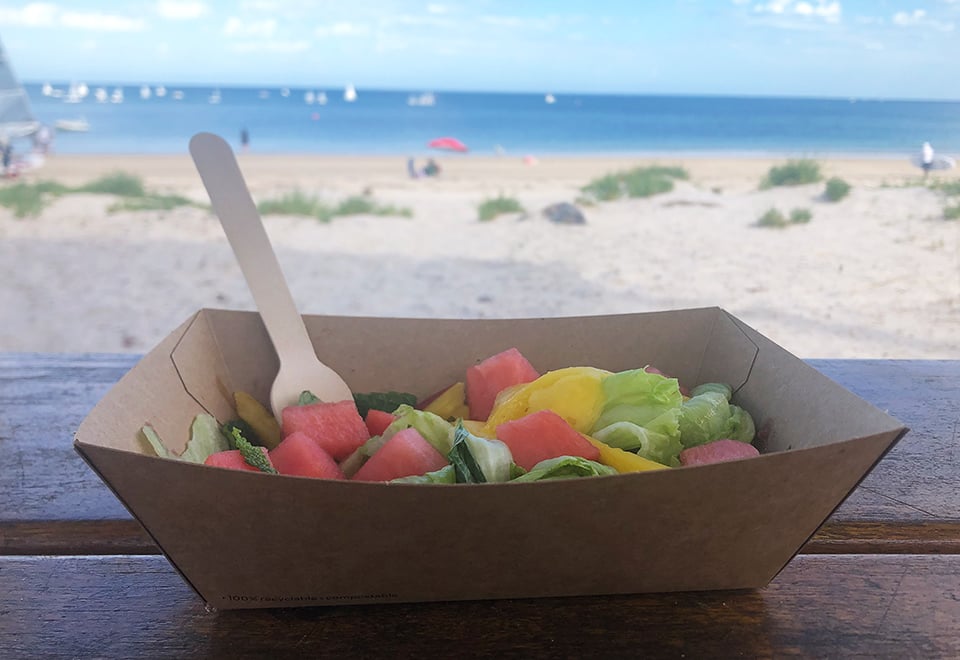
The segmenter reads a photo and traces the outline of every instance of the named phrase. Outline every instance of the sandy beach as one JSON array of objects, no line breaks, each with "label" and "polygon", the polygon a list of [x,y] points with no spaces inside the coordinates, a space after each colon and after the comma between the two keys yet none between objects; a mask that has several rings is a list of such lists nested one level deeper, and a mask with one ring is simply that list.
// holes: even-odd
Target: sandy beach
[{"label": "sandy beach", "polygon": [[[441,157],[442,175],[435,179],[409,179],[403,158],[245,155],[239,160],[258,202],[296,189],[334,203],[351,195],[368,194],[377,202],[411,209],[412,217],[350,216],[323,223],[313,218],[270,215],[265,223],[302,312],[356,315],[477,318],[604,314],[721,305],[801,358],[960,358],[960,221],[944,220],[944,206],[959,202],[920,184],[920,172],[904,159],[819,158],[824,177],[839,176],[852,185],[851,194],[837,203],[822,201],[823,183],[758,190],[763,174],[783,159],[550,157],[528,166],[519,157]],[[254,306],[217,220],[207,209],[185,206],[166,211],[107,212],[116,199],[110,195],[68,194],[53,199],[37,217],[18,218],[0,206],[0,351],[145,352],[199,307],[250,309]],[[74,186],[118,170],[140,176],[150,191],[181,194],[202,203],[207,197],[188,156],[56,156],[24,181],[51,180]],[[549,204],[574,201],[590,180],[610,172],[648,164],[684,166],[691,176],[666,194],[582,206],[586,225],[561,225],[548,221],[540,211]],[[812,221],[780,229],[756,228],[755,221],[770,208],[811,210]],[[527,211],[480,223],[477,204],[499,194],[516,198]],[[941,180],[960,178],[955,169]]]}]

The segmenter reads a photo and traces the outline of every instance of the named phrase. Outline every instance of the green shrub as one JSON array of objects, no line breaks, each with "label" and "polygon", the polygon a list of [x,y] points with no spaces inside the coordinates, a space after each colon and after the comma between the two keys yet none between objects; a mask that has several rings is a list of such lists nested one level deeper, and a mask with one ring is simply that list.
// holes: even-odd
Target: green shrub
[{"label": "green shrub", "polygon": [[845,181],[837,177],[833,177],[827,180],[824,195],[828,201],[835,202],[847,196],[851,188],[851,186]]},{"label": "green shrub", "polygon": [[960,195],[960,180],[954,180],[950,181],[938,181],[930,184],[930,187],[943,193],[948,196]]},{"label": "green shrub", "polygon": [[170,210],[177,207],[194,205],[191,199],[176,195],[162,195],[148,194],[142,197],[127,197],[107,208],[108,212],[129,211]]},{"label": "green shrub", "polygon": [[0,205],[11,209],[15,217],[20,218],[39,215],[45,205],[45,194],[34,185],[23,183],[17,183],[13,185],[0,188]]},{"label": "green shrub", "polygon": [[675,179],[688,179],[688,174],[685,169],[678,167],[654,166],[647,166],[605,175],[592,181],[580,189],[589,197],[597,201],[611,201],[625,196],[633,198],[646,197],[667,192],[673,189]]},{"label": "green shrub", "polygon": [[77,192],[109,194],[125,197],[144,197],[146,193],[142,180],[137,176],[121,172],[116,172],[102,177],[73,190]]},{"label": "green shrub", "polygon": [[306,196],[302,191],[296,190],[276,199],[268,199],[258,204],[258,210],[263,215],[275,214],[280,215],[294,215],[314,217],[326,222],[332,217],[331,210],[317,198]]},{"label": "green shrub", "polygon": [[944,218],[947,220],[953,220],[960,219],[960,205],[952,205],[944,208]]},{"label": "green shrub", "polygon": [[523,212],[524,208],[516,199],[500,195],[497,197],[484,200],[478,207],[478,216],[480,221],[489,221],[502,214]]},{"label": "green shrub", "polygon": [[762,227],[766,227],[781,228],[785,227],[789,224],[787,220],[781,212],[775,208],[771,208],[762,215],[757,221],[757,226]]},{"label": "green shrub", "polygon": [[580,190],[598,201],[611,201],[622,197],[621,180],[617,175],[609,174],[592,181]]},{"label": "green shrub", "polygon": [[410,209],[397,207],[390,205],[378,205],[369,196],[352,196],[339,203],[335,209],[331,212],[331,216],[338,216],[359,215],[363,214],[383,216],[393,216],[412,217],[412,212]]},{"label": "green shrub", "polygon": [[789,219],[792,224],[804,224],[809,222],[812,218],[812,214],[810,210],[803,208],[796,208],[791,211]]},{"label": "green shrub", "polygon": [[772,167],[760,184],[761,189],[766,189],[777,186],[789,186],[816,183],[822,179],[819,164],[815,161],[807,159],[790,160],[784,165]]}]

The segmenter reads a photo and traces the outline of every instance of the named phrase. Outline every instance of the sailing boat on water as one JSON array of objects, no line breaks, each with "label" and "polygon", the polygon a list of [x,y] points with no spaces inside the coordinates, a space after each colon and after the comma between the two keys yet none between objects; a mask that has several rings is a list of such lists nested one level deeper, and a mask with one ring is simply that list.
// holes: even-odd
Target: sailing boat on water
[{"label": "sailing boat on water", "polygon": [[347,84],[344,91],[343,97],[346,102],[354,102],[357,98],[357,93],[355,88],[353,84]]},{"label": "sailing boat on water", "polygon": [[1,42],[0,44],[0,135],[8,139],[29,136],[38,131],[41,125],[36,119],[32,111],[27,94],[14,73]]}]

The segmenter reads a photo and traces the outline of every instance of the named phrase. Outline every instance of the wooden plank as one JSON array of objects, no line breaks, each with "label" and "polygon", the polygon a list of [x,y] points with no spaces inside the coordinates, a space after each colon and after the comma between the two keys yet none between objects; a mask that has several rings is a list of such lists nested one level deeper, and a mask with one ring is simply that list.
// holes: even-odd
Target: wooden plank
[{"label": "wooden plank", "polygon": [[759,657],[958,657],[960,646],[960,556],[849,556],[812,555],[796,558],[768,588],[758,591],[571,598],[210,612],[160,557],[0,557],[0,645],[5,657],[164,657],[313,656],[410,657],[506,655],[528,657],[584,656]]},{"label": "wooden plank", "polygon": [[[0,353],[0,443],[8,467],[0,472],[0,492],[17,494],[0,499],[0,553],[27,553],[40,548],[50,552],[83,553],[118,552],[133,553],[153,551],[149,539],[72,448],[73,432],[93,405],[139,358],[134,355],[89,355]],[[815,368],[905,422],[912,430],[840,508],[814,542],[813,551],[888,551],[896,547],[859,523],[872,522],[901,526],[889,532],[894,538],[906,539],[909,533],[936,533],[937,545],[900,546],[910,552],[947,551],[960,539],[960,484],[958,428],[960,424],[960,361],[866,360],[810,360]],[[115,525],[92,526],[93,521],[126,521]],[[56,531],[42,527],[47,521],[58,521]]]},{"label": "wooden plank", "polygon": [[904,423],[912,430],[875,468],[833,516],[834,521],[875,520],[910,522],[945,520],[960,520],[960,388],[960,361],[914,360],[809,360],[810,364],[829,377]]}]

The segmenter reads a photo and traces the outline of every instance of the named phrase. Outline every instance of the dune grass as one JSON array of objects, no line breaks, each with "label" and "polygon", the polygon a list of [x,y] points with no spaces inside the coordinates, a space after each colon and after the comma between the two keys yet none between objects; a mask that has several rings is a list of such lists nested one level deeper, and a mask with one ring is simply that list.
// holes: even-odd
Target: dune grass
[{"label": "dune grass", "polygon": [[675,180],[685,180],[689,178],[687,171],[680,167],[649,166],[634,168],[630,170],[608,174],[593,180],[580,189],[585,194],[585,198],[597,201],[611,201],[625,197],[636,198],[647,197],[667,192],[673,189]]},{"label": "dune grass", "polygon": [[773,228],[785,228],[793,224],[804,224],[809,223],[812,218],[812,214],[809,209],[801,208],[796,208],[791,211],[788,218],[779,210],[772,207],[765,212],[755,223],[756,227]]},{"label": "dune grass", "polygon": [[332,207],[315,197],[306,195],[303,191],[296,190],[275,199],[268,199],[258,204],[258,209],[262,215],[296,215],[316,218],[322,222],[328,222],[337,216],[367,215],[412,217],[412,211],[408,208],[377,204],[374,200],[366,196],[351,196]]},{"label": "dune grass", "polygon": [[478,217],[480,221],[490,221],[502,214],[515,213],[521,213],[525,210],[521,204],[515,198],[499,195],[494,198],[489,198],[480,203],[478,207]]},{"label": "dune grass", "polygon": [[846,181],[837,177],[832,177],[826,181],[826,185],[824,193],[824,198],[829,201],[836,202],[842,199],[848,195],[851,187]]},{"label": "dune grass", "polygon": [[822,178],[819,162],[808,159],[800,159],[796,160],[790,160],[784,165],[772,167],[760,183],[761,190],[779,186],[790,186],[807,184],[819,182]]},{"label": "dune grass", "polygon": [[40,181],[32,183],[21,182],[5,187],[0,187],[0,206],[9,207],[17,218],[39,215],[49,202],[57,197],[73,193],[108,194],[120,197],[120,201],[108,207],[107,212],[151,210],[169,210],[177,207],[195,204],[189,199],[178,195],[165,195],[147,191],[142,180],[137,176],[122,172],[114,172],[77,187],[70,187],[54,181]]},{"label": "dune grass", "polygon": [[960,204],[956,204],[958,205],[946,206],[944,209],[944,219],[949,220],[955,220],[960,219]]}]

